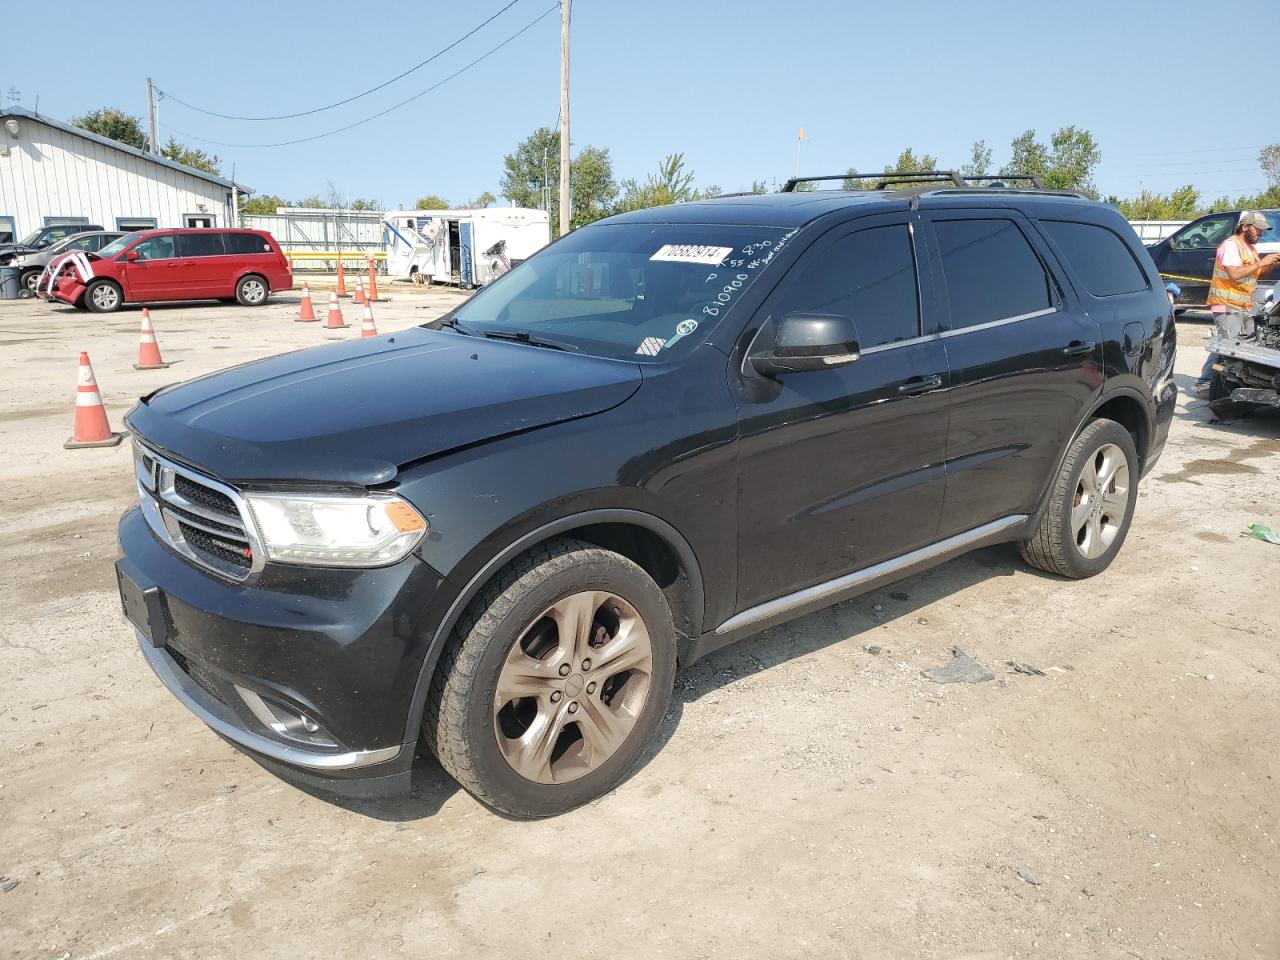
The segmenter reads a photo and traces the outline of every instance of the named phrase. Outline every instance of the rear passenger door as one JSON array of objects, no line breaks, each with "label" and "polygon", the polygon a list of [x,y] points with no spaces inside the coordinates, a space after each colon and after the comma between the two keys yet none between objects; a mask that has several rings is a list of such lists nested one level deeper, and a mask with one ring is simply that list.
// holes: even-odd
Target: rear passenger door
[{"label": "rear passenger door", "polygon": [[939,538],[950,536],[1005,517],[1033,513],[1057,465],[1061,452],[1103,384],[1099,326],[1079,306],[1046,245],[1021,215],[1008,209],[985,211],[940,211],[930,214],[930,240],[945,305],[943,338],[950,372],[949,427],[946,454],[946,488]]},{"label": "rear passenger door", "polygon": [[180,265],[179,281],[185,298],[191,299],[226,296],[231,295],[231,281],[225,276],[231,264],[224,246],[224,236],[220,231],[210,230],[197,232],[178,234],[176,238]]}]

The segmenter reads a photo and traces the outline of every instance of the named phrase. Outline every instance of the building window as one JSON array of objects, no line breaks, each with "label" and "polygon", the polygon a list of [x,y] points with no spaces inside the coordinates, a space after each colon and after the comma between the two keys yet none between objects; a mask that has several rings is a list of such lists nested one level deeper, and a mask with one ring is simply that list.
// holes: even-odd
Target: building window
[{"label": "building window", "polygon": [[43,226],[70,224],[89,224],[89,218],[81,216],[45,216],[43,219]]},{"label": "building window", "polygon": [[215,215],[209,214],[183,214],[183,226],[187,228],[212,228],[217,226],[217,220]]},{"label": "building window", "polygon": [[115,221],[116,229],[121,231],[132,232],[143,230],[155,229],[158,225],[157,219],[153,217],[117,217]]},{"label": "building window", "polygon": [[17,238],[16,231],[16,221],[14,217],[8,216],[0,216],[0,243],[11,243],[15,242]]}]

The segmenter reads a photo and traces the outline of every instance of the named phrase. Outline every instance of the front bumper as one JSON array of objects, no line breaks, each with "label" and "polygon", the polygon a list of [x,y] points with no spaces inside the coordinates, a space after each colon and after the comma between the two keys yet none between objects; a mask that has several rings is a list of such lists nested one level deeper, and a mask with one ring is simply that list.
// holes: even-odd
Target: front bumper
[{"label": "front bumper", "polygon": [[434,570],[413,556],[391,567],[363,570],[268,566],[245,581],[231,581],[191,564],[157,539],[137,507],[120,518],[119,536],[123,557],[116,563],[127,614],[137,630],[143,657],[174,696],[218,734],[287,779],[351,797],[387,796],[407,792],[416,739],[406,737],[408,716],[430,635],[421,620],[441,582]]},{"label": "front bumper", "polygon": [[55,283],[52,292],[52,298],[69,304],[74,305],[84,296],[87,286],[78,279],[64,276]]}]

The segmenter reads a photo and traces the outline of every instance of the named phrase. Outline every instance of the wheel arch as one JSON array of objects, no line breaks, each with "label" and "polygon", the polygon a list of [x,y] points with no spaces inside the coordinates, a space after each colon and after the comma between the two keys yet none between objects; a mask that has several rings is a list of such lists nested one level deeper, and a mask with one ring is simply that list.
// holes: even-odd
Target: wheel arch
[{"label": "wheel arch", "polygon": [[677,631],[689,639],[701,635],[704,613],[704,582],[698,559],[685,537],[668,522],[650,513],[626,508],[601,508],[573,514],[545,523],[515,539],[487,560],[452,600],[432,635],[416,683],[405,728],[405,744],[418,740],[427,695],[442,652],[454,628],[469,605],[495,575],[518,556],[541,543],[557,537],[569,537],[609,549],[633,561],[653,577],[670,604]]},{"label": "wheel arch", "polygon": [[263,271],[250,266],[243,268],[236,273],[232,286],[233,293],[238,292],[239,284],[246,278],[252,276],[262,280],[269,293],[279,292],[273,286],[265,271]]}]

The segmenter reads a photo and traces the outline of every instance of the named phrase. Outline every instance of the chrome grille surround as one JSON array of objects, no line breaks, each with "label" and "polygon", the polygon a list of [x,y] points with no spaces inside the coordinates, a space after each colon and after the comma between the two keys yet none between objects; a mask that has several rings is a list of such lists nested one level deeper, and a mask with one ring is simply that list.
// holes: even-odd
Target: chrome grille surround
[{"label": "chrome grille surround", "polygon": [[[135,471],[141,509],[149,525],[158,538],[192,563],[230,580],[243,581],[264,567],[266,554],[246,503],[234,488],[164,457],[135,439],[133,445]],[[183,531],[185,527],[218,544],[219,552],[203,549]],[[210,493],[199,502],[180,493],[178,486],[190,493],[192,484]],[[227,558],[245,550],[251,554],[241,563]],[[211,507],[210,503],[230,503],[234,513]]]}]

